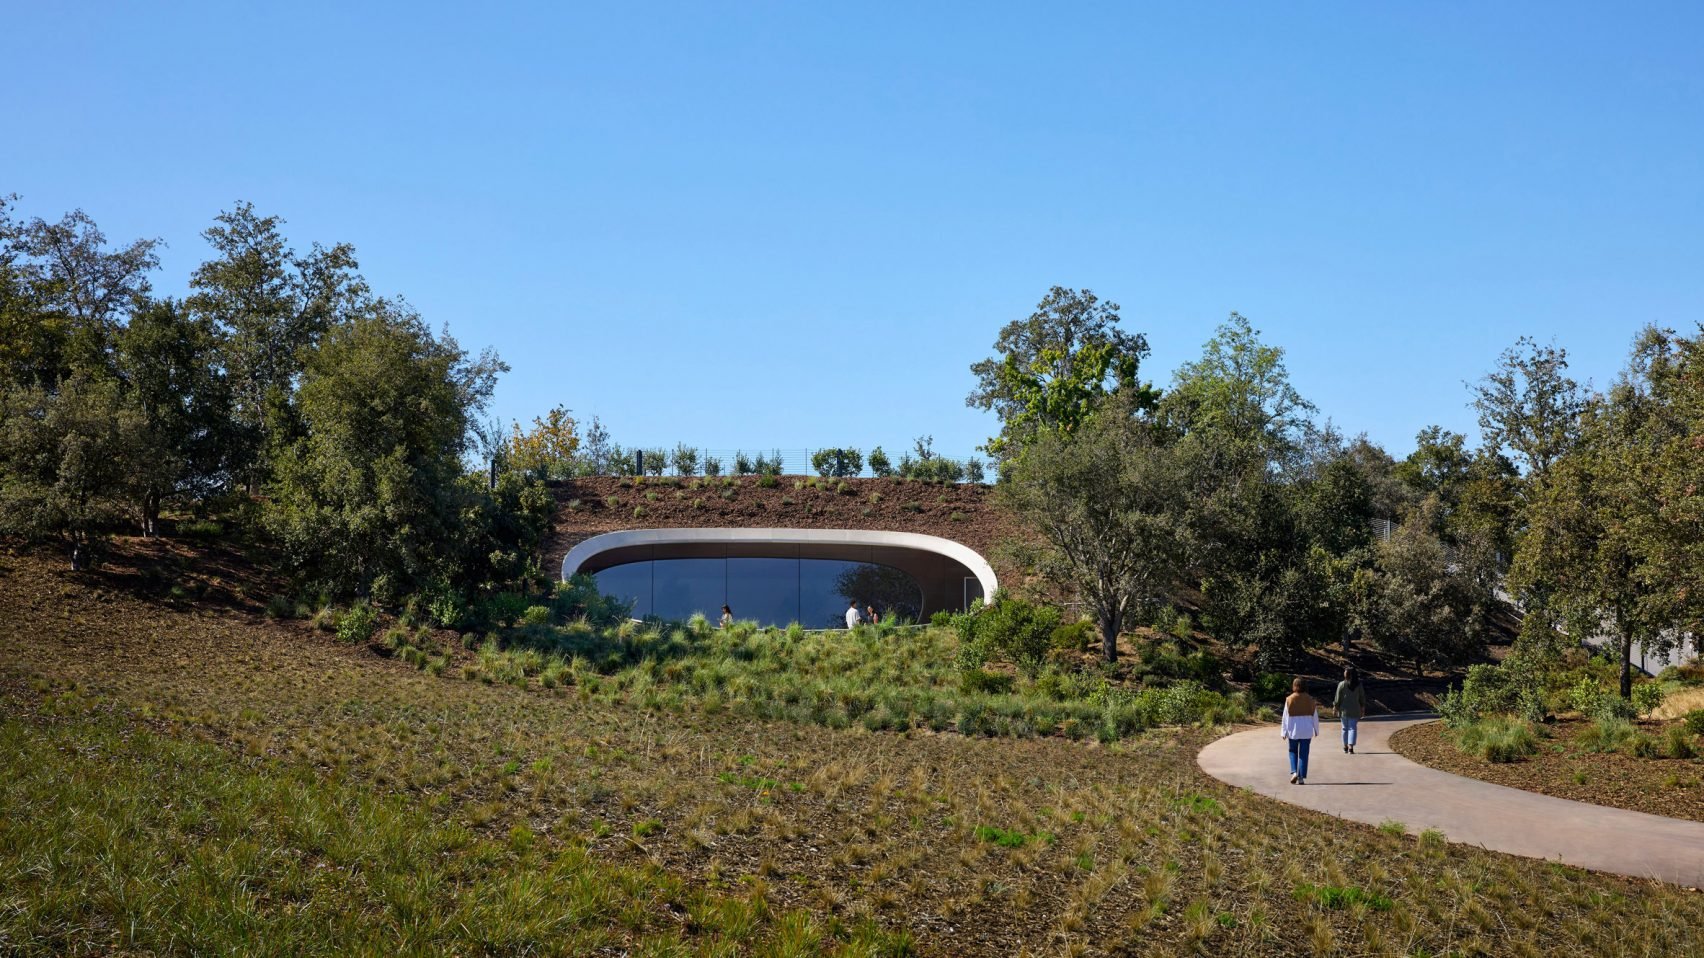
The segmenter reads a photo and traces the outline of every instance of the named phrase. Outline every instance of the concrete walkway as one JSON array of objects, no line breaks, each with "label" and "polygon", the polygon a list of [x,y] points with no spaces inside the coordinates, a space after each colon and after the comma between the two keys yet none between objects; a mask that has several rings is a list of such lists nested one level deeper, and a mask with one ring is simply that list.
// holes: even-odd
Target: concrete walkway
[{"label": "concrete walkway", "polygon": [[1336,722],[1323,723],[1320,736],[1314,740],[1306,785],[1289,785],[1287,752],[1276,725],[1234,734],[1210,743],[1198,756],[1199,767],[1215,778],[1301,807],[1372,825],[1392,820],[1402,822],[1410,833],[1436,828],[1453,841],[1507,853],[1641,878],[1653,878],[1689,887],[1704,887],[1704,824],[1561,799],[1471,779],[1421,766],[1389,750],[1390,735],[1431,718],[1394,717],[1363,719],[1355,755],[1343,754]]}]

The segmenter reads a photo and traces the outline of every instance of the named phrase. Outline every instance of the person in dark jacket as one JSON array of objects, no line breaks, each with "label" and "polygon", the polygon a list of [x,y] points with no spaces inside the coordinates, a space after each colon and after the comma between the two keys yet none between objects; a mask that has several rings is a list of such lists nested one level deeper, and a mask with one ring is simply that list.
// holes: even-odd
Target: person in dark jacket
[{"label": "person in dark jacket", "polygon": [[1345,753],[1353,754],[1357,738],[1358,722],[1366,712],[1366,700],[1365,691],[1357,670],[1352,667],[1345,667],[1343,681],[1338,684],[1333,704],[1341,724],[1342,745]]}]

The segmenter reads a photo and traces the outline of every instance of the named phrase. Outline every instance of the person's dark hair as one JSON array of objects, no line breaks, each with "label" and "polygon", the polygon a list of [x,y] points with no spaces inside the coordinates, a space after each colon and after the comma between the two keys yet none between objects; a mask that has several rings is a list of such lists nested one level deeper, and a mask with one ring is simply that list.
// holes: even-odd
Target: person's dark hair
[{"label": "person's dark hair", "polygon": [[1351,688],[1360,688],[1361,680],[1357,669],[1351,666],[1345,668],[1344,673],[1344,677]]},{"label": "person's dark hair", "polygon": [[731,615],[731,610],[730,605],[724,604],[721,610],[723,614]]}]

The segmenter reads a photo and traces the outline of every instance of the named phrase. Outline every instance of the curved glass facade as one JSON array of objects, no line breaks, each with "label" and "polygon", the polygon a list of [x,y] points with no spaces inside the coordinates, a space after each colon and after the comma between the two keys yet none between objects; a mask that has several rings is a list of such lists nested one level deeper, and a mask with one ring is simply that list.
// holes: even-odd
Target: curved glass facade
[{"label": "curved glass facade", "polygon": [[650,559],[619,564],[593,573],[601,593],[632,603],[632,616],[682,620],[701,612],[715,621],[725,603],[739,620],[754,620],[764,625],[784,626],[796,621],[808,628],[844,627],[848,601],[855,601],[861,611],[873,605],[879,615],[893,614],[915,621],[924,600],[919,584],[907,573],[885,565],[835,559],[721,557]]}]

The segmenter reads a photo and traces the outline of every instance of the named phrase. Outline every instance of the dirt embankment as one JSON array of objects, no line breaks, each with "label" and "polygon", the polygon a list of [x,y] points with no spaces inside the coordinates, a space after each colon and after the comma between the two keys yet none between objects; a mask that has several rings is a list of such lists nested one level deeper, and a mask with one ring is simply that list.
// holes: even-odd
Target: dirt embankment
[{"label": "dirt embankment", "polygon": [[1021,533],[1019,524],[995,504],[991,487],[970,484],[940,485],[897,479],[860,478],[832,480],[786,475],[767,488],[754,476],[691,479],[594,477],[552,484],[559,505],[555,532],[545,551],[546,570],[557,568],[570,547],[592,536],[613,531],[648,528],[771,528],[842,529],[916,532],[958,541],[988,558],[1003,579],[1012,569],[998,549],[1003,541]]}]

